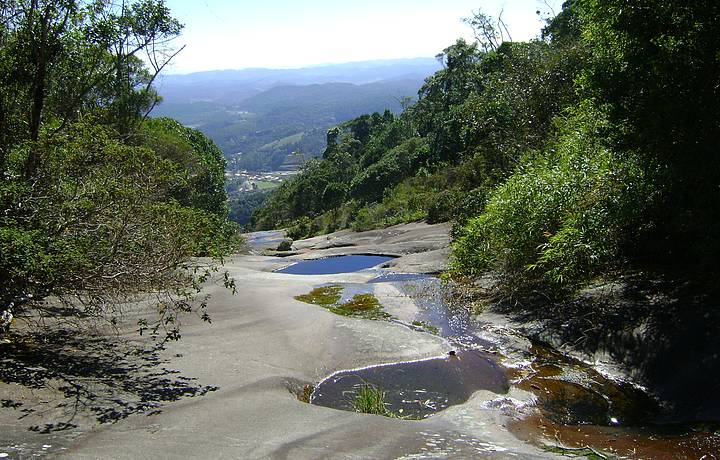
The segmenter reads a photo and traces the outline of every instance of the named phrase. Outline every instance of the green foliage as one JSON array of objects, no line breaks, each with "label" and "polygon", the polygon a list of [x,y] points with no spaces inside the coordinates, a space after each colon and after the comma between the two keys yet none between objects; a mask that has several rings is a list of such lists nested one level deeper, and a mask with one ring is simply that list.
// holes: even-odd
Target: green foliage
[{"label": "green foliage", "polygon": [[622,251],[652,223],[644,220],[658,197],[661,177],[657,167],[643,163],[637,154],[614,152],[605,145],[605,135],[610,126],[602,113],[586,105],[563,121],[557,141],[549,146],[548,152],[531,160],[498,188],[491,192],[485,212],[470,221],[454,244],[454,268],[457,272],[475,275],[489,269],[497,269],[514,280],[539,279],[558,286],[576,285],[611,264],[617,263]]},{"label": "green foliage", "polygon": [[658,161],[669,167],[671,176],[662,208],[657,210],[663,223],[648,244],[648,257],[674,264],[679,262],[702,269],[712,269],[720,252],[720,187],[720,157],[717,152],[720,136],[720,44],[716,38],[720,33],[720,5],[712,1],[684,2],[638,2],[630,5],[614,0],[577,1],[576,8],[582,31],[582,38],[591,52],[591,59],[578,81],[580,89],[588,96],[607,102],[611,108],[612,121],[630,128],[621,134],[622,145],[638,150],[650,161]]},{"label": "green foliage", "polygon": [[504,42],[492,19],[479,13],[467,21],[478,35],[478,43],[456,42],[437,56],[444,67],[426,80],[416,103],[394,118],[367,114],[332,129],[324,157],[281,188],[255,216],[257,229],[296,224],[303,236],[347,227],[363,230],[423,219],[431,222],[454,221],[454,271],[472,275],[495,269],[509,282],[523,284],[543,282],[561,290],[576,287],[596,275],[625,263],[680,264],[694,270],[713,269],[720,252],[720,173],[720,47],[720,6],[713,2],[590,0],[569,0],[558,15],[549,19],[541,41]]},{"label": "green foliage", "polygon": [[215,144],[199,131],[192,128],[184,127],[175,120],[163,118],[145,120],[137,135],[138,143],[150,148],[163,158],[174,161],[186,176],[182,185],[173,190],[173,196],[180,204],[205,211],[223,219],[227,214],[224,173],[226,164],[221,151]]},{"label": "green foliage", "polygon": [[[140,331],[149,328],[156,334],[163,328],[171,340],[179,337],[178,314],[194,311],[206,321],[205,302],[192,302],[216,269],[193,257],[210,256],[217,260],[237,246],[236,227],[228,222],[224,186],[224,162],[218,148],[198,132],[170,120],[144,121],[149,110],[159,101],[151,83],[173,54],[167,44],[183,28],[170,14],[162,0],[142,0],[120,3],[73,0],[10,1],[0,7],[0,216],[0,311],[12,310],[17,317],[41,306],[40,301],[49,297],[63,301],[69,317],[99,317],[115,321],[123,303],[137,295],[157,296],[157,318],[139,320]],[[220,281],[234,291],[234,282],[225,274]],[[148,68],[138,56],[147,55]]]},{"label": "green foliage", "polygon": [[[1,32],[0,63],[0,111],[7,122],[0,124],[0,139],[4,149],[11,143],[21,139],[37,140],[43,125],[49,121],[63,126],[76,120],[80,113],[91,111],[105,123],[124,134],[133,130],[141,119],[159,101],[151,82],[168,61],[167,42],[180,33],[182,25],[172,18],[162,0],[141,0],[122,5],[109,2],[94,2],[78,0],[42,0],[38,2],[12,0],[4,2],[0,15]],[[26,174],[32,175],[38,160],[31,152],[26,165]],[[147,69],[137,54],[146,52],[153,67],[151,71]]]},{"label": "green foliage", "polygon": [[428,139],[433,162],[442,162],[455,160],[465,149],[461,138],[462,123],[455,110],[472,94],[482,90],[482,70],[481,65],[485,55],[479,52],[476,44],[469,44],[461,39],[446,49],[437,57],[443,61],[444,68],[428,78],[419,93],[420,98],[412,110],[420,135]]},{"label": "green foliage", "polygon": [[[114,139],[111,131],[91,123],[73,124],[63,135],[42,136],[39,141],[22,144],[12,152],[10,164],[0,190],[5,213],[0,226],[2,250],[0,276],[3,280],[2,300],[4,304],[29,295],[40,298],[47,294],[110,296],[119,294],[157,290],[182,281],[183,275],[174,271],[195,254],[219,255],[227,251],[227,241],[222,238],[224,221],[216,215],[195,208],[183,206],[171,197],[172,190],[186,179],[184,171],[171,161],[162,158],[147,148],[127,146]],[[32,184],[25,182],[19,169],[31,148],[43,159]]]},{"label": "green foliage", "polygon": [[410,138],[399,145],[389,150],[378,160],[356,174],[350,183],[350,195],[359,200],[367,202],[373,202],[382,198],[383,190],[393,187],[407,177],[412,175],[429,158],[429,150],[427,145],[422,139]]},{"label": "green foliage", "polygon": [[700,155],[709,154],[715,159],[717,141],[720,128],[717,123],[717,108],[720,103],[720,94],[717,90],[720,66],[720,44],[716,38],[720,33],[720,4],[709,0],[692,2],[672,1],[645,1],[628,4],[620,0],[587,0],[576,2],[582,27],[582,36],[591,51],[592,60],[584,70],[580,85],[590,94],[612,104],[612,115],[619,120],[628,120],[633,128],[628,138],[636,146],[674,157],[690,157],[694,161],[702,160]]},{"label": "green foliage", "polygon": [[372,204],[359,209],[352,225],[353,230],[360,231],[381,227],[386,227],[402,223],[421,220],[426,217],[428,208],[433,196],[433,192],[427,185],[425,180],[421,178],[411,178],[388,190],[381,202]]},{"label": "green foliage", "polygon": [[250,223],[252,214],[254,210],[259,208],[265,203],[271,192],[270,190],[260,190],[258,191],[237,193],[231,199],[229,203],[229,210],[228,219],[241,225],[246,225]]},{"label": "green foliage", "polygon": [[433,224],[450,220],[456,215],[458,208],[464,200],[465,192],[457,189],[450,190],[443,190],[436,194],[434,198],[429,204],[427,211],[427,222]]},{"label": "green foliage", "polygon": [[290,251],[292,248],[293,240],[289,238],[285,238],[277,247],[277,251]]},{"label": "green foliage", "polygon": [[387,409],[385,399],[386,395],[383,390],[373,385],[365,383],[361,386],[352,402],[352,405],[356,412],[379,415],[390,417],[396,417],[393,413]]},{"label": "green foliage", "polygon": [[292,224],[286,231],[286,236],[294,240],[298,240],[303,239],[310,236],[313,232],[313,221],[306,216],[304,216],[299,219]]}]

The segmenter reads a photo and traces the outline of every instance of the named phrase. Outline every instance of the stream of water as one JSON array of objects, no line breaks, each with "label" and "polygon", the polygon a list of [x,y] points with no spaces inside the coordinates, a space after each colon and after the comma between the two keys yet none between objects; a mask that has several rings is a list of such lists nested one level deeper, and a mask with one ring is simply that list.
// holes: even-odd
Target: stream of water
[{"label": "stream of water", "polygon": [[[524,349],[511,348],[498,339],[496,328],[488,335],[490,325],[477,321],[463,302],[457,302],[441,280],[432,276],[396,273],[380,271],[379,275],[368,282],[365,292],[371,292],[375,283],[390,283],[419,306],[415,320],[406,326],[433,331],[450,341],[457,351],[446,357],[342,371],[328,377],[316,386],[311,396],[311,403],[346,410],[354,410],[353,401],[360,388],[369,384],[384,391],[387,410],[405,418],[425,418],[452,405],[464,403],[476,391],[482,389],[504,395],[511,386],[534,393],[537,409],[532,415],[512,421],[508,428],[520,439],[540,444],[543,439],[573,447],[590,447],[624,457],[642,459],[714,459],[720,450],[720,433],[717,423],[686,425],[668,423],[663,416],[663,405],[638,386],[600,373],[590,365],[566,355],[545,344],[524,340],[532,345]],[[353,271],[382,263],[381,259],[373,259],[374,264],[359,268],[354,265],[343,271],[343,258],[316,260],[315,273],[324,264],[331,264],[326,273]],[[363,286],[348,285],[348,292],[362,292]]]}]

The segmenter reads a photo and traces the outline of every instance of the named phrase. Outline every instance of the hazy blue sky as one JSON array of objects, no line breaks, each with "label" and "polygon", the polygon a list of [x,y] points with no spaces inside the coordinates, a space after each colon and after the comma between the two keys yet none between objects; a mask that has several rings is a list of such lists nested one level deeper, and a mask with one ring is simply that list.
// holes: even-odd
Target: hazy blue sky
[{"label": "hazy blue sky", "polygon": [[[541,26],[536,10],[546,13],[550,10],[544,1],[536,0],[268,0],[165,0],[174,16],[186,25],[178,44],[188,45],[167,70],[171,73],[184,73],[203,70],[234,69],[253,67],[290,68],[325,63],[334,63],[376,59],[434,56],[460,37],[472,38],[471,30],[460,20],[480,8],[486,13],[495,16],[504,8],[503,18],[508,25],[514,41],[528,39],[537,35]],[[563,0],[546,2],[558,13]]]}]

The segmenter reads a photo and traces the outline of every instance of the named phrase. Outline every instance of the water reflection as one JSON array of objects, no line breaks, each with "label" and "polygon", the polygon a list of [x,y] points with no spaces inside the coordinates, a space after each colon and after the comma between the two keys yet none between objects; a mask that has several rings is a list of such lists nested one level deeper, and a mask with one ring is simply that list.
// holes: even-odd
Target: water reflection
[{"label": "water reflection", "polygon": [[455,355],[411,362],[382,365],[336,373],[318,384],[311,397],[311,403],[323,406],[353,411],[353,402],[359,390],[368,384],[386,391],[386,407],[395,414],[409,418],[420,419],[453,405],[465,402],[476,391],[483,389],[502,394],[508,391],[509,385],[503,369],[484,353],[476,350],[464,350]]}]

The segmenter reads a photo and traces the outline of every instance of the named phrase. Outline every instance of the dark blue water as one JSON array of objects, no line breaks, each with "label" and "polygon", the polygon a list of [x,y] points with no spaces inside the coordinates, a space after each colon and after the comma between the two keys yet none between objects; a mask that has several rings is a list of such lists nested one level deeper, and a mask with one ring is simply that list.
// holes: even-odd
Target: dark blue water
[{"label": "dark blue water", "polygon": [[388,261],[393,257],[385,256],[355,255],[332,257],[302,261],[281,269],[275,270],[276,273],[307,275],[314,275],[333,274],[354,272],[373,267]]}]

